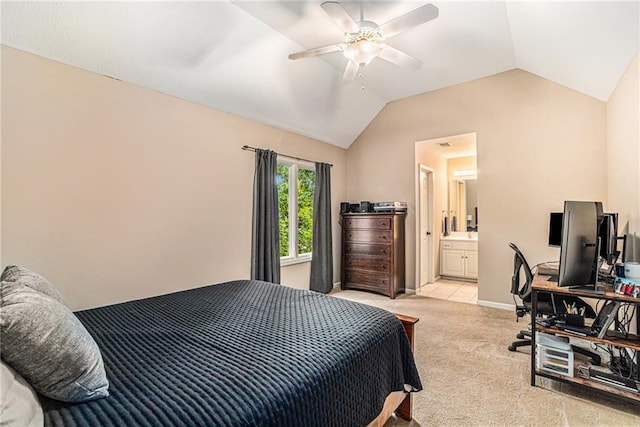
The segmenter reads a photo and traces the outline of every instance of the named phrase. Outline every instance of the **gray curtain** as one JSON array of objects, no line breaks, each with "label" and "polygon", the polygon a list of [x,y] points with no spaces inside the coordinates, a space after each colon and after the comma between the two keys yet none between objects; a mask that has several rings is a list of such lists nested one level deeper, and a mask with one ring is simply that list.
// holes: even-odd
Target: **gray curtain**
[{"label": "gray curtain", "polygon": [[253,197],[252,243],[251,278],[255,280],[261,280],[274,283],[280,283],[279,225],[278,198],[276,178],[277,174],[277,153],[269,150],[256,149],[256,156]]},{"label": "gray curtain", "polygon": [[333,286],[332,230],[331,215],[331,206],[330,165],[325,163],[316,163],[313,214],[312,257],[311,268],[310,289],[317,292],[326,293],[330,292]]}]

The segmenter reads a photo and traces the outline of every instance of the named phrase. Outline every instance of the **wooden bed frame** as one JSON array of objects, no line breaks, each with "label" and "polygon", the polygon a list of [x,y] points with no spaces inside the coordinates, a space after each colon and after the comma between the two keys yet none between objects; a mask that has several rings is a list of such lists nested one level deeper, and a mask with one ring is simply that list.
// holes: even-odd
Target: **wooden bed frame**
[{"label": "wooden bed frame", "polygon": [[[399,417],[410,422],[412,418],[411,394],[403,391],[397,391],[389,394],[386,399],[381,413],[366,427],[382,427],[394,412]],[[419,318],[395,313],[396,317],[402,322],[413,352],[414,347],[414,326],[419,320]]]}]

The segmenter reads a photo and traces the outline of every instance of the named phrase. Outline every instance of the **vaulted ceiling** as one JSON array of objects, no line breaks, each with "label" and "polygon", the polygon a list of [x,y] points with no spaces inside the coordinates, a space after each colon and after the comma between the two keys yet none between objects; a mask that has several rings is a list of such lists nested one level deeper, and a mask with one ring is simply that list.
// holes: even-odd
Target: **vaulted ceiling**
[{"label": "vaulted ceiling", "polygon": [[[638,1],[519,1],[432,1],[439,11],[438,17],[390,39],[387,43],[421,60],[423,65],[413,72],[377,58],[361,70],[361,75],[347,84],[342,81],[346,60],[341,52],[293,61],[287,58],[290,53],[344,41],[344,34],[317,1],[240,1],[166,2],[1,2],[1,43],[71,65],[205,105],[347,148],[388,102],[517,68],[522,69],[606,102],[640,45],[640,10]],[[345,9],[358,22],[361,11],[365,20],[381,24],[429,2],[404,0],[390,1],[364,0],[341,2]]]}]

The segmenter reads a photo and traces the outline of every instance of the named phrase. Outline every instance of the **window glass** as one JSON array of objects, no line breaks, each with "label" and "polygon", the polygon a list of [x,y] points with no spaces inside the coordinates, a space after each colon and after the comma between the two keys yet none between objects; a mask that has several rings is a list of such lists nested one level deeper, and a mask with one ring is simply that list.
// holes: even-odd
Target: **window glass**
[{"label": "window glass", "polygon": [[300,168],[298,171],[298,222],[298,244],[297,251],[298,255],[302,254],[311,253],[312,249],[312,235],[313,213],[313,207],[315,172],[307,169]]},{"label": "window glass", "polygon": [[279,213],[280,255],[284,262],[295,262],[297,258],[302,257],[308,259],[312,251],[313,197],[314,197],[315,171],[299,163],[286,160],[278,162],[277,178]]}]

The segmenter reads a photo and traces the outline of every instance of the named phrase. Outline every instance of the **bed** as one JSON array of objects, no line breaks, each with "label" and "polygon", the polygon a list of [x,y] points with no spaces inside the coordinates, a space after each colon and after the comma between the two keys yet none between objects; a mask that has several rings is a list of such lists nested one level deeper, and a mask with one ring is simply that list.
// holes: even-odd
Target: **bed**
[{"label": "bed", "polygon": [[422,387],[414,362],[410,344],[402,322],[393,314],[378,308],[316,293],[258,281],[240,280],[82,311],[75,313],[99,345],[109,383],[109,397],[82,403],[66,403],[40,396],[47,426],[343,426],[367,426],[375,420],[381,422],[397,405],[397,400],[384,412],[382,407],[401,391],[419,391]]}]

